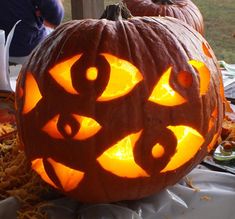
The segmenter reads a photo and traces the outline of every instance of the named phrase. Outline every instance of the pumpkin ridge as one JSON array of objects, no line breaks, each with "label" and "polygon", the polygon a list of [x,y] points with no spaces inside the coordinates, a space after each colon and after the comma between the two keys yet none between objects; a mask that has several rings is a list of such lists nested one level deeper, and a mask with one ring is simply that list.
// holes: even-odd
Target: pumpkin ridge
[{"label": "pumpkin ridge", "polygon": [[[174,17],[187,23],[195,29],[202,34],[204,34],[204,23],[202,15],[199,9],[192,1],[188,0],[181,0],[183,1],[177,0],[143,0],[123,0],[123,1],[127,6],[133,15],[138,16],[167,16]],[[189,11],[193,11],[195,13],[189,13]]]},{"label": "pumpkin ridge", "polygon": [[[186,27],[190,33],[197,37],[198,39],[198,35],[195,34],[195,31],[191,31],[193,30],[191,28],[187,28],[188,27],[188,25],[184,25],[184,23],[182,22],[178,22],[175,24],[179,26],[178,30],[179,28],[180,30],[180,25],[182,28],[182,26]],[[167,26],[161,22],[160,21],[160,25],[161,25],[174,36],[175,39],[178,39],[178,35],[180,35],[180,33],[177,34],[176,32],[177,30],[176,28],[175,31],[169,30],[169,28],[167,28]],[[191,59],[191,55],[186,48],[187,47],[183,44],[180,45],[183,47],[183,48],[185,52],[186,55],[187,53],[187,58],[190,59]],[[194,41],[190,39],[190,43],[193,44],[194,42]],[[175,40],[178,41],[180,40]],[[195,48],[197,48],[196,46]],[[168,23],[168,20],[167,21]],[[181,43],[181,40],[180,41]]]},{"label": "pumpkin ridge", "polygon": [[[202,15],[196,14],[195,10],[194,10],[191,8],[190,8],[187,10],[188,12],[191,16],[191,17],[195,18],[193,19],[193,23],[192,27],[194,27],[197,31],[203,35],[204,33],[204,25],[201,24],[203,24],[203,19]],[[198,25],[197,27],[197,23],[200,23],[201,25]],[[197,22],[196,21],[197,19]]]}]

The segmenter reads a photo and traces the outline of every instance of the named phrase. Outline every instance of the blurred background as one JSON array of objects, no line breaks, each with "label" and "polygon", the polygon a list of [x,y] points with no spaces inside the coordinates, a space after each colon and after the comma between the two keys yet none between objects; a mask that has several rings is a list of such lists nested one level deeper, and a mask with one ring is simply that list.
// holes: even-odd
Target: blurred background
[{"label": "blurred background", "polygon": [[[216,55],[218,60],[224,60],[228,63],[235,63],[235,0],[192,0],[197,6],[201,12],[203,16],[205,25],[205,37],[213,49]],[[64,22],[71,20],[71,0],[64,0],[65,14]],[[105,0],[105,6],[109,4],[118,3],[120,0]]]}]

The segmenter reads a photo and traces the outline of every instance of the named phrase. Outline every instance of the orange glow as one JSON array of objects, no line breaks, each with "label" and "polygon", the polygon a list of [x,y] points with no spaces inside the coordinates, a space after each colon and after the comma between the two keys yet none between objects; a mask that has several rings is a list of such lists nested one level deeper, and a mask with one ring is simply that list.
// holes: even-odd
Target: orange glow
[{"label": "orange glow", "polygon": [[80,123],[80,127],[79,131],[74,137],[74,139],[80,140],[84,140],[90,137],[95,135],[101,128],[101,127],[98,122],[97,123],[94,119],[87,117],[82,116],[74,114],[73,113],[73,117]]},{"label": "orange glow", "polygon": [[[96,121],[91,118],[78,115],[74,114],[71,115],[77,120],[77,122],[80,124],[80,128],[78,132],[73,138],[77,140],[84,140],[96,134],[101,128],[101,126]],[[42,131],[46,132],[47,134],[53,138],[58,139],[64,139],[63,135],[59,132],[57,128],[57,124],[59,119],[59,115],[58,114],[52,118],[42,129]],[[70,125],[68,124],[66,124],[64,128],[67,134],[69,135],[72,133],[72,129]]]},{"label": "orange glow", "polygon": [[136,143],[140,136],[142,131],[141,131],[127,136],[105,151],[97,160],[104,169],[120,177],[134,178],[141,177],[148,177],[149,175],[139,166],[135,163],[133,152],[133,149]]},{"label": "orange glow", "polygon": [[154,88],[148,100],[158,104],[166,106],[174,106],[182,104],[186,102],[186,99],[172,89],[169,83],[171,71],[172,71],[172,67],[169,67],[166,72],[163,74],[158,83]]},{"label": "orange glow", "polygon": [[219,134],[218,133],[214,135],[212,140],[209,144],[207,149],[208,153],[213,149],[216,143],[218,138],[219,138]]},{"label": "orange glow", "polygon": [[25,114],[31,111],[36,105],[40,100],[42,97],[42,96],[38,87],[37,83],[32,74],[28,72],[26,76],[25,85],[25,97],[23,109],[23,114]]},{"label": "orange glow", "polygon": [[73,134],[72,133],[72,129],[70,125],[66,124],[64,128],[65,128],[65,132],[69,135]]},{"label": "orange glow", "polygon": [[98,73],[98,69],[95,67],[91,67],[87,69],[86,74],[87,79],[92,81],[97,79]]},{"label": "orange glow", "polygon": [[224,91],[224,87],[223,83],[222,72],[219,77],[220,84],[219,85],[220,92],[221,100],[224,102],[226,98],[225,99]]},{"label": "orange glow", "polygon": [[67,192],[72,190],[76,188],[83,178],[84,176],[84,172],[79,171],[68,167],[62,164],[57,162],[51,158],[47,158],[48,161],[52,166],[63,188],[63,190]]},{"label": "orange glow", "polygon": [[143,80],[142,74],[140,72],[134,65],[129,62],[106,53],[104,53],[100,55],[103,55],[108,62],[110,66],[110,76],[109,81],[105,90],[98,99],[98,101],[108,101],[125,95],[131,91],[135,86],[137,84],[141,81]]},{"label": "orange glow", "polygon": [[204,142],[204,138],[195,130],[190,127],[184,126],[168,126],[167,128],[171,130],[174,134],[177,139],[177,145],[176,152],[164,169],[160,172],[165,172],[174,170],[180,167],[194,157],[199,150]]},{"label": "orange glow", "polygon": [[203,42],[202,44],[202,48],[204,53],[207,57],[212,58],[212,56],[209,50],[207,45]]},{"label": "orange glow", "polygon": [[73,88],[71,76],[71,68],[75,62],[79,60],[82,54],[79,54],[67,60],[55,65],[49,72],[50,74],[57,83],[61,86],[69,93],[74,94],[78,94],[78,92]]},{"label": "orange glow", "polygon": [[152,149],[152,156],[155,158],[160,158],[164,155],[165,151],[163,146],[159,144],[156,144]]},{"label": "orange glow", "polygon": [[217,108],[215,108],[211,115],[209,123],[208,132],[214,127],[215,121],[218,115],[218,113]]},{"label": "orange glow", "polygon": [[23,97],[24,92],[22,87],[19,87],[18,93],[18,97],[21,98]]},{"label": "orange glow", "polygon": [[210,78],[210,72],[206,65],[202,62],[194,60],[190,60],[189,63],[190,64],[197,70],[199,75],[200,81],[200,95],[205,95],[207,92],[209,88]]},{"label": "orange glow", "polygon": [[40,176],[43,180],[52,186],[58,189],[58,188],[48,176],[46,172],[44,167],[43,160],[39,158],[37,159],[36,159],[31,162],[32,164],[32,169],[36,171]]},{"label": "orange glow", "polygon": [[189,88],[192,84],[193,83],[193,79],[192,74],[186,71],[180,71],[177,75],[177,79],[179,84],[183,87],[185,88]]},{"label": "orange glow", "polygon": [[58,130],[57,128],[58,118],[59,120],[59,116],[58,114],[52,118],[42,129],[42,131],[46,132],[50,136],[56,139],[64,139],[64,138]]}]

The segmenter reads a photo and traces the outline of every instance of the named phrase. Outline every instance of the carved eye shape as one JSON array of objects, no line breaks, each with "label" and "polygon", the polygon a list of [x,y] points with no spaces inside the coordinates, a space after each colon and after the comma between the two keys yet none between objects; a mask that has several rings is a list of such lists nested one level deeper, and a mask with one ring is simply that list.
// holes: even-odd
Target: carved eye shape
[{"label": "carved eye shape", "polygon": [[174,134],[177,140],[177,145],[176,152],[167,165],[161,172],[165,172],[174,170],[178,168],[194,157],[201,147],[204,142],[204,138],[194,129],[190,127],[180,125],[182,126],[168,126],[167,128],[171,130]]},{"label": "carved eye shape", "polygon": [[[68,123],[64,125],[64,130],[67,136],[69,136],[73,139],[78,140],[84,140],[93,136],[101,129],[101,127],[98,122],[97,122],[91,118],[83,116],[78,115],[76,114],[72,114],[72,116],[80,126],[79,130],[75,133],[72,136],[73,131],[73,127]],[[57,115],[51,119],[42,129],[42,131],[46,132],[47,134],[53,138],[58,139],[64,139],[64,137],[62,133],[57,129],[59,119],[59,115]]]},{"label": "carved eye shape", "polygon": [[186,102],[187,100],[171,88],[170,84],[169,83],[170,76],[172,69],[172,67],[171,67],[167,69],[167,70],[162,76],[154,88],[148,100],[155,103],[166,106],[174,106],[182,104]]},{"label": "carved eye shape", "polygon": [[[57,162],[51,158],[48,158],[47,160],[51,165],[55,172],[55,173],[59,180],[61,185],[65,191],[70,191],[77,187],[80,182],[83,178],[84,177],[84,173],[80,171],[70,168],[58,162]],[[40,175],[43,180],[54,187],[58,189],[58,188],[54,183],[48,176],[46,172],[44,167],[43,160],[40,158],[39,158],[32,161],[32,169],[33,169]]]},{"label": "carved eye shape", "polygon": [[200,94],[201,96],[206,94],[209,88],[210,78],[210,72],[206,65],[202,62],[195,60],[190,60],[189,63],[190,64],[197,70],[200,80]]},{"label": "carved eye shape", "polygon": [[32,164],[32,169],[34,169],[43,180],[54,187],[58,189],[58,188],[54,183],[49,177],[46,172],[44,167],[43,160],[41,158],[37,158],[39,159],[36,159],[31,162]]},{"label": "carved eye shape", "polygon": [[57,83],[61,86],[69,93],[74,94],[78,94],[78,93],[74,88],[72,84],[71,72],[71,68],[75,62],[77,62],[80,58],[82,54],[79,54],[69,59],[64,61],[57,64],[51,69],[50,68],[49,73]]},{"label": "carved eye shape", "polygon": [[77,187],[79,183],[80,183],[84,176],[84,172],[70,168],[56,161],[51,158],[47,158],[48,161],[52,166],[63,188],[63,190],[68,191],[70,191]]},{"label": "carved eye shape", "polygon": [[120,177],[134,178],[141,177],[148,177],[149,175],[139,166],[135,163],[133,152],[133,149],[136,143],[140,136],[142,131],[139,132],[135,133],[134,133],[127,136],[119,141],[114,145],[113,145],[100,156],[97,160],[104,169]]},{"label": "carved eye shape", "polygon": [[125,95],[131,91],[135,86],[137,84],[141,81],[143,80],[142,74],[140,72],[134,65],[129,62],[114,56],[106,53],[102,53],[101,55],[105,57],[110,66],[110,76],[109,81],[103,93],[99,96],[98,101],[108,101]]},{"label": "carved eye shape", "polygon": [[34,109],[38,102],[41,100],[42,96],[39,89],[36,81],[32,74],[29,71],[26,76],[25,85],[25,96],[23,108],[23,114],[27,114],[29,112],[33,109]]}]

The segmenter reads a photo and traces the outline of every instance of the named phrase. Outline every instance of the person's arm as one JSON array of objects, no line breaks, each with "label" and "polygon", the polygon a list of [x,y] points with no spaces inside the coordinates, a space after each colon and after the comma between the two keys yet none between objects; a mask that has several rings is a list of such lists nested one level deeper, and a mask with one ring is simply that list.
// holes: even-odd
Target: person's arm
[{"label": "person's arm", "polygon": [[54,29],[57,26],[61,23],[64,16],[64,8],[62,2],[64,0],[42,0],[39,6],[41,13],[42,16],[44,20],[44,25]]}]

